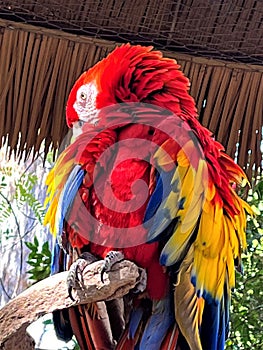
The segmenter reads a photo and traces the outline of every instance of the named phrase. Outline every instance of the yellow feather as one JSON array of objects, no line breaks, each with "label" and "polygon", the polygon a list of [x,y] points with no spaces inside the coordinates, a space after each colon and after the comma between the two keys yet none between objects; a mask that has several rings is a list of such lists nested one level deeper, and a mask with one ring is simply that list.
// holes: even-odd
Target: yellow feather
[{"label": "yellow feather", "polygon": [[212,180],[208,180],[207,186],[206,197],[207,201],[209,202],[214,198],[216,193],[216,189],[214,185],[211,181]]},{"label": "yellow feather", "polygon": [[188,156],[186,155],[183,149],[182,149],[178,152],[177,157],[177,161],[179,166],[185,167],[189,167],[190,163]]},{"label": "yellow feather", "polygon": [[[179,218],[178,223],[172,236],[165,246],[162,253],[165,255],[166,259],[165,264],[168,265],[172,264],[181,257],[185,250],[198,221],[202,209],[204,197],[204,185],[203,176],[206,169],[206,165],[204,161],[200,161],[196,172],[192,166],[184,167],[178,166],[175,177],[181,181],[181,187],[179,184],[180,192],[180,197],[178,193],[171,193],[168,197],[164,207],[168,208],[171,216]],[[181,206],[178,210],[178,202],[181,202]]]},{"label": "yellow feather", "polygon": [[64,154],[62,153],[59,159],[53,168],[48,175],[46,181],[47,187],[48,185],[47,192],[47,196],[44,204],[46,208],[48,207],[44,220],[44,225],[49,225],[50,231],[54,236],[56,234],[55,229],[56,217],[58,205],[59,197],[64,186],[67,180],[68,176],[72,169],[74,165],[74,159],[70,159],[70,160],[63,164],[62,165],[64,158]]},{"label": "yellow feather", "polygon": [[229,247],[227,257],[227,268],[228,274],[229,286],[230,288],[234,288],[235,284],[235,269],[233,255],[232,251]]},{"label": "yellow feather", "polygon": [[243,208],[248,214],[249,215],[253,217],[254,215],[255,217],[255,212],[254,212],[252,207],[249,204],[239,197],[238,196],[239,202],[240,200],[241,205]]},{"label": "yellow feather", "polygon": [[245,250],[247,248],[246,233],[247,220],[246,213],[251,216],[255,216],[255,214],[253,210],[248,203],[247,203],[243,200],[241,198],[237,197],[240,204],[241,216],[240,221],[241,219],[241,227],[243,228],[241,232],[240,231],[241,237],[240,236],[241,244],[241,249]]},{"label": "yellow feather", "polygon": [[179,209],[178,213],[178,217],[179,216],[184,218],[187,212],[193,196],[194,190],[195,180],[194,182],[195,174],[193,168],[189,167],[187,172],[186,173],[182,182],[181,183],[180,199],[178,200],[182,199],[184,200],[183,209]]},{"label": "yellow feather", "polygon": [[223,210],[219,203],[214,204],[210,203],[206,203],[206,211],[202,211],[199,228],[196,240],[196,242],[198,249],[203,250],[205,255],[213,258],[217,256],[220,252],[224,243],[224,236],[222,235],[223,221]]},{"label": "yellow feather", "polygon": [[193,274],[196,279],[196,289],[200,291],[201,296],[204,291],[209,294],[214,298],[218,300],[222,299],[224,283],[226,272],[226,262],[224,258],[220,255],[215,258],[206,258],[203,253],[196,248],[194,257]]},{"label": "yellow feather", "polygon": [[165,169],[166,167],[172,164],[174,164],[175,158],[175,154],[171,154],[170,152],[171,150],[169,145],[171,141],[169,138],[168,140],[163,143],[161,147],[158,147],[158,148],[154,154],[154,159],[156,163],[157,164],[161,167]]},{"label": "yellow feather", "polygon": [[[234,287],[235,283],[235,269],[234,264],[235,250],[239,251],[239,243],[236,236],[236,233],[231,222],[228,217],[225,216],[224,225],[224,231],[226,235],[227,242],[225,252],[225,258],[227,266],[228,284],[228,285],[230,289]],[[232,244],[238,245],[233,249]],[[235,242],[231,243],[231,239],[232,241],[234,238]],[[235,234],[235,239],[234,237]]]},{"label": "yellow feather", "polygon": [[223,209],[221,207],[220,212],[219,214],[218,212],[217,224],[216,228],[213,233],[214,237],[214,238],[211,243],[210,250],[210,257],[216,257],[222,251],[225,244],[226,244],[225,240],[225,236],[223,230],[223,217],[224,217],[223,213]]},{"label": "yellow feather", "polygon": [[181,226],[179,223],[179,225],[175,230],[172,236],[168,241],[162,251],[162,252],[166,257],[165,266],[169,266],[173,264],[178,261],[185,252],[186,247],[192,233],[192,228],[187,231],[182,232],[181,230]]},{"label": "yellow feather", "polygon": [[45,225],[49,224],[50,230],[52,234],[55,234],[55,220],[57,208],[58,202],[58,198],[56,197],[54,197],[49,207],[44,219],[44,225]]},{"label": "yellow feather", "polygon": [[164,208],[167,208],[169,211],[171,217],[174,218],[177,216],[178,208],[179,207],[175,204],[178,202],[179,196],[179,192],[174,192],[172,191],[167,198],[165,202]]},{"label": "yellow feather", "polygon": [[[184,167],[178,166],[173,176],[171,183],[174,184],[178,183],[178,192],[172,191],[169,194],[164,204],[164,208],[168,210],[170,214],[171,217],[174,218],[179,215],[178,201],[181,198],[185,195],[185,196],[188,195],[189,197],[189,193],[187,194],[185,188],[184,190],[184,194],[182,193],[183,191],[182,187],[189,170],[189,168],[188,167]],[[192,196],[192,193],[190,193],[190,196]],[[193,188],[193,183],[192,186]]]},{"label": "yellow feather", "polygon": [[192,199],[189,205],[187,209],[186,207],[186,212],[181,215],[180,221],[181,229],[182,233],[190,231],[194,229],[196,225],[202,209],[203,199],[201,195],[199,197],[193,198]]},{"label": "yellow feather", "polygon": [[199,249],[197,245],[195,245],[194,259],[193,270],[192,274],[196,279],[196,286],[197,290],[200,290],[201,296],[204,290],[214,298],[219,300],[222,298],[224,285],[226,274],[227,249],[229,244],[228,239],[225,234],[225,230],[221,229],[221,248],[215,256],[211,258],[210,249],[204,250]]},{"label": "yellow feather", "polygon": [[191,196],[188,197],[186,202],[185,205],[185,211],[183,215],[181,220],[182,222],[182,232],[186,231],[191,228],[193,229],[196,224],[202,210],[203,205],[204,201],[204,189],[202,184],[202,180],[198,178],[199,174],[197,173],[195,177],[195,185]]},{"label": "yellow feather", "polygon": [[184,337],[186,338],[189,345],[193,350],[202,350],[202,346],[200,341],[199,328],[201,323],[204,306],[204,301],[202,298],[198,298],[196,294],[195,289],[191,282],[191,278],[190,274],[192,266],[193,258],[193,248],[191,248],[188,253],[182,264],[181,264],[177,282],[175,286],[174,296],[175,312],[176,320]]},{"label": "yellow feather", "polygon": [[[196,239],[193,244],[194,250],[194,257],[192,269],[192,275],[196,282],[196,290],[202,295],[203,292],[209,293],[213,298],[220,300],[223,296],[225,282],[229,287],[229,293],[235,282],[235,276],[234,259],[240,256],[241,248],[245,250],[246,244],[246,212],[253,216],[253,212],[248,204],[238,197],[233,189],[232,196],[234,204],[239,213],[233,217],[227,215],[223,206],[223,202],[216,200],[216,187],[204,173],[205,165],[200,160],[196,171],[191,166],[185,153],[182,149],[178,154],[178,173],[183,167],[184,171],[183,177],[180,177],[181,183],[181,189],[180,198],[185,198],[184,207],[178,211],[179,222],[173,235],[165,246],[164,251],[169,257],[169,262],[178,260],[183,254],[196,223],[196,219],[201,212],[199,225]],[[193,217],[188,216],[188,211],[192,213]],[[202,203],[202,196],[205,197]]]},{"label": "yellow feather", "polygon": [[178,165],[172,180],[173,182],[177,180],[179,181],[179,187],[180,189],[180,185],[184,182],[184,179],[187,173],[188,173],[189,167],[186,167]]},{"label": "yellow feather", "polygon": [[234,196],[233,197],[235,205],[239,212],[239,214],[235,215],[234,218],[236,228],[238,237],[239,238],[241,247],[243,250],[246,249],[247,245],[246,240],[246,215],[242,204],[243,201],[239,198],[235,192],[233,192]]},{"label": "yellow feather", "polygon": [[233,222],[229,217],[225,215],[223,225],[224,223],[224,229],[229,238],[230,245],[232,250],[233,257],[235,258],[239,256],[240,254],[240,246],[235,227],[233,224]]}]

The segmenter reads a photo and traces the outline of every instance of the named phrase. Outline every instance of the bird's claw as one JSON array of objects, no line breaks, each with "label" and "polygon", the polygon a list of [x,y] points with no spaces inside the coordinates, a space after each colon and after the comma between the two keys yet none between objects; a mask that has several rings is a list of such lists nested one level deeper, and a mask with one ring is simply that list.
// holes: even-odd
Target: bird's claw
[{"label": "bird's claw", "polygon": [[147,284],[147,275],[146,270],[142,268],[138,268],[139,272],[139,276],[137,280],[137,284],[135,286],[133,290],[133,293],[141,293],[145,291]]},{"label": "bird's claw", "polygon": [[109,272],[114,264],[123,260],[124,260],[124,256],[122,252],[118,251],[110,251],[106,256],[104,260],[104,263],[101,270],[101,282],[104,283],[104,276],[105,272]]},{"label": "bird's claw", "polygon": [[75,299],[72,294],[73,287],[72,286],[68,286],[68,294],[70,298],[74,303],[75,301]]},{"label": "bird's claw", "polygon": [[97,259],[91,254],[88,252],[86,252],[80,255],[80,256],[70,267],[67,279],[67,283],[68,291],[69,296],[72,301],[76,301],[75,300],[72,294],[73,289],[81,289],[81,287],[83,282],[82,273],[86,266],[96,261]]}]

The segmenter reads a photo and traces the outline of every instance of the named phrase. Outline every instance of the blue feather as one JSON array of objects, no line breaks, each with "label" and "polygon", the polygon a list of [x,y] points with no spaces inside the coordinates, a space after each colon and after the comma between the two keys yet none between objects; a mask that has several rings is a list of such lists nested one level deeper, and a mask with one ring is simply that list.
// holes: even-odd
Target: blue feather
[{"label": "blue feather", "polygon": [[205,298],[205,305],[203,313],[201,329],[201,339],[203,350],[222,350],[225,348],[218,347],[219,324],[220,320],[220,307],[221,307],[220,303],[216,302],[210,296]]},{"label": "blue feather", "polygon": [[171,219],[169,211],[167,208],[163,208],[164,203],[172,189],[172,185],[171,183],[174,171],[167,172],[162,171],[162,172],[157,174],[157,181],[155,189],[151,196],[147,206],[145,215],[144,220],[144,227],[149,228],[148,237],[148,242],[152,242],[158,239],[159,236],[163,231],[170,223],[172,218]]},{"label": "blue feather", "polygon": [[[56,224],[57,230],[56,228],[57,237],[54,243],[52,252],[51,271],[51,275],[59,272],[59,265],[60,247],[58,241],[60,238],[62,233],[64,220],[73,202],[79,188],[82,183],[85,174],[83,170],[80,165],[76,165],[70,173],[62,191],[60,195],[58,204],[56,220]],[[66,264],[66,253],[64,259],[64,264]]]},{"label": "blue feather", "polygon": [[51,275],[55,274],[59,272],[59,257],[60,247],[58,243],[57,239],[55,239],[52,251],[51,264]]},{"label": "blue feather", "polygon": [[[229,313],[230,305],[228,292],[226,284],[224,290],[224,294],[221,301],[215,299],[205,290],[201,291],[197,289],[197,296],[205,298],[205,305],[202,319],[201,332],[201,339],[203,350],[224,350],[226,338],[229,330]],[[191,281],[195,287],[196,284],[196,276],[192,276]]]},{"label": "blue feather", "polygon": [[164,205],[163,206],[163,202],[160,207],[158,209],[154,217],[150,228],[148,232],[147,238],[147,242],[150,243],[154,242],[159,240],[161,235],[163,236],[160,238],[164,238],[163,233],[168,227],[172,222],[174,218],[171,217],[169,209],[165,207],[165,202]]},{"label": "blue feather", "polygon": [[129,331],[128,338],[130,339],[134,339],[136,332],[141,321],[144,313],[144,311],[142,307],[138,307],[138,308],[133,309],[131,313],[129,325]]},{"label": "blue feather", "polygon": [[174,323],[174,317],[172,301],[170,297],[166,297],[168,298],[153,301],[153,307],[152,314],[149,320],[145,329],[141,340],[139,349],[142,350],[148,349],[155,350],[159,350],[164,339],[170,326]]},{"label": "blue feather", "polygon": [[57,231],[57,235],[60,236],[62,232],[64,220],[74,200],[80,186],[82,184],[85,173],[83,169],[82,170],[80,165],[76,165],[73,169],[68,177],[68,178],[60,195],[58,206],[56,221]]},{"label": "blue feather", "polygon": [[58,238],[55,238],[53,244],[51,260],[51,275],[58,273],[62,271],[66,271],[67,269],[67,254],[64,250],[63,255],[63,266],[61,266],[61,258],[60,258],[62,250],[61,246],[59,243]]},{"label": "blue feather", "polygon": [[160,265],[165,266],[166,266],[167,262],[169,258],[169,257],[166,253],[162,253],[159,260],[160,261]]},{"label": "blue feather", "polygon": [[228,337],[229,329],[229,318],[230,302],[230,298],[227,285],[225,283],[224,290],[224,294],[222,300],[220,304],[220,321],[219,325],[218,344],[218,348],[219,350],[224,349],[226,338]]},{"label": "blue feather", "polygon": [[144,220],[143,222],[145,223],[153,217],[161,202],[163,197],[163,184],[159,173],[157,173],[156,176],[156,186],[151,196],[147,206],[145,215]]},{"label": "blue feather", "polygon": [[174,171],[166,172],[162,171],[161,173],[157,173],[156,176],[156,186],[153,193],[152,194],[147,206],[145,215],[144,220],[144,222],[146,222],[152,218],[156,212],[162,201],[167,198],[171,190],[171,182],[173,175]]}]

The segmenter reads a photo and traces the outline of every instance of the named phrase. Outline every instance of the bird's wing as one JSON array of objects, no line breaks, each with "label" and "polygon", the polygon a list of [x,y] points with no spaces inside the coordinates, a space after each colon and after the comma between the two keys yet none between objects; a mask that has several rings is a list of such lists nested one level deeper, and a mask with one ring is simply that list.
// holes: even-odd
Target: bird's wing
[{"label": "bird's wing", "polygon": [[217,149],[208,150],[201,146],[197,134],[193,132],[187,123],[177,118],[170,117],[165,119],[159,127],[153,140],[158,146],[153,155],[153,162],[156,168],[156,186],[149,201],[144,221],[149,230],[148,236],[149,242],[160,241],[163,246],[160,257],[160,263],[170,268],[175,277],[175,288],[174,297],[176,321],[192,349],[223,349],[225,340],[225,330],[228,326],[228,319],[230,292],[235,284],[235,263],[241,264],[241,253],[246,247],[245,231],[246,227],[246,213],[252,214],[251,208],[236,194],[235,187],[241,184],[245,177],[244,173],[224,152],[222,146],[214,141],[209,146]]}]

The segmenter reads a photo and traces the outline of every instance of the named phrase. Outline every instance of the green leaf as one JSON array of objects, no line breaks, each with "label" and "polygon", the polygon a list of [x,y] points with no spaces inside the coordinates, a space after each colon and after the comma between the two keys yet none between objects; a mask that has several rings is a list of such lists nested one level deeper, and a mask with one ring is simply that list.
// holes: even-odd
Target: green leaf
[{"label": "green leaf", "polygon": [[37,249],[33,243],[26,241],[25,240],[25,244],[30,250],[34,251],[38,250]]},{"label": "green leaf", "polygon": [[27,262],[30,266],[37,267],[39,266],[38,262],[34,262],[33,260],[28,260]]},{"label": "green leaf", "polygon": [[50,319],[46,320],[45,319],[42,323],[45,325],[48,325],[53,324],[53,321]]},{"label": "green leaf", "polygon": [[47,241],[43,244],[42,249],[42,253],[45,255],[49,253],[50,252],[49,247],[48,241]]},{"label": "green leaf", "polygon": [[36,236],[34,238],[34,242],[35,246],[39,247],[37,246],[39,246],[39,242]]},{"label": "green leaf", "polygon": [[30,278],[32,280],[38,281],[47,277],[50,275],[51,257],[51,252],[49,248],[48,241],[43,244],[40,251],[39,243],[35,236],[33,242],[35,243],[27,242],[28,246],[32,248],[27,261],[28,265],[32,266],[34,268],[30,270],[31,275]]}]

